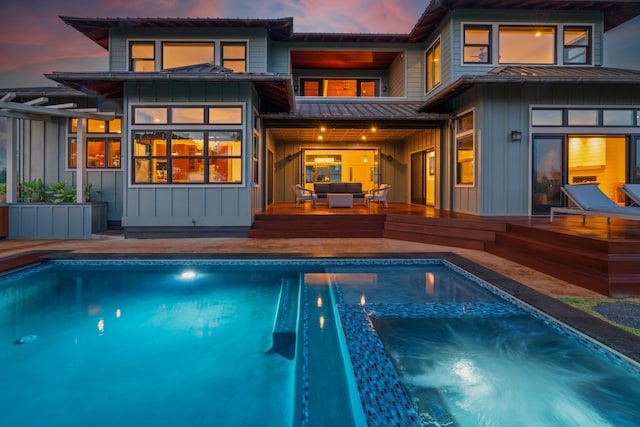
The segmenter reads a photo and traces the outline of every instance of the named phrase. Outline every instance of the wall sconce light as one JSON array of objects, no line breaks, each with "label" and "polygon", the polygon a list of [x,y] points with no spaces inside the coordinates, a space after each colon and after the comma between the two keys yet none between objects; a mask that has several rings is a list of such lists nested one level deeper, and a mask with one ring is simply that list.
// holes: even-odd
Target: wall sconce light
[{"label": "wall sconce light", "polygon": [[389,155],[386,156],[387,161],[391,161],[393,160],[393,156],[389,154]]},{"label": "wall sconce light", "polygon": [[511,141],[515,142],[523,140],[522,139],[522,132],[514,130],[515,131],[511,131],[510,137],[511,135]]},{"label": "wall sconce light", "polygon": [[292,161],[293,159],[293,155],[290,154],[286,156],[286,160],[288,161]]}]

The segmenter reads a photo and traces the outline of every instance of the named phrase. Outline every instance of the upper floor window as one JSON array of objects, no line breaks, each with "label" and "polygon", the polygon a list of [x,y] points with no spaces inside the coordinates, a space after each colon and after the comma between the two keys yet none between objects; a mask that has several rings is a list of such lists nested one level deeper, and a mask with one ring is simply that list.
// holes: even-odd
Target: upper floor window
[{"label": "upper floor window", "polygon": [[378,79],[301,79],[301,83],[300,96],[348,97],[372,97],[379,96],[379,91],[380,83]]},{"label": "upper floor window", "polygon": [[214,43],[210,42],[162,42],[162,69],[167,69],[198,64],[214,62]]},{"label": "upper floor window", "polygon": [[130,70],[136,72],[151,72],[155,71],[155,42],[135,42],[130,44]]},{"label": "upper floor window", "polygon": [[242,42],[223,42],[221,45],[221,65],[236,72],[247,72],[246,64],[247,65],[246,53],[247,55],[246,43]]},{"label": "upper floor window", "polygon": [[563,58],[564,64],[591,64],[591,29],[588,27],[564,27],[564,41]]},{"label": "upper floor window", "polygon": [[440,63],[441,55],[441,51],[440,40],[438,39],[429,49],[426,53],[426,73],[427,91],[431,90],[440,83],[441,75],[441,67]]},{"label": "upper floor window", "polygon": [[505,26],[499,26],[499,64],[526,64],[549,65],[556,63],[556,28],[552,26]]},{"label": "upper floor window", "polygon": [[464,27],[464,38],[463,59],[464,63],[491,63],[490,49],[491,33],[491,26],[482,26],[470,25]]}]

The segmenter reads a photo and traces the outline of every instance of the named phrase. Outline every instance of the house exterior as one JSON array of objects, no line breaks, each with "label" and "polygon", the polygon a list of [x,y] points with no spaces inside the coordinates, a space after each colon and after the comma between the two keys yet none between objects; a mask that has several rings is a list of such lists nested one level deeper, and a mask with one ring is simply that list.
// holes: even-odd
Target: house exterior
[{"label": "house exterior", "polygon": [[78,170],[108,204],[108,222],[122,226],[130,237],[181,236],[246,236],[256,213],[275,203],[294,202],[293,185],[299,183],[311,189],[316,182],[360,182],[367,191],[384,182],[392,186],[389,202],[416,204],[481,216],[547,215],[551,207],[567,204],[559,189],[565,183],[596,182],[615,201],[626,203],[618,188],[625,182],[640,182],[640,71],[603,68],[603,33],[640,14],[638,1],[464,0],[431,1],[407,34],[326,34],[293,32],[293,19],[95,18],[60,17],[64,22],[109,51],[108,72],[57,72],[45,75],[62,86],[42,90],[50,102],[63,98],[113,114],[108,119],[27,115],[10,107],[33,100],[33,90],[15,90],[10,102],[0,102],[9,121],[7,135],[21,148],[10,154],[8,172],[18,183],[33,179],[78,182]]}]

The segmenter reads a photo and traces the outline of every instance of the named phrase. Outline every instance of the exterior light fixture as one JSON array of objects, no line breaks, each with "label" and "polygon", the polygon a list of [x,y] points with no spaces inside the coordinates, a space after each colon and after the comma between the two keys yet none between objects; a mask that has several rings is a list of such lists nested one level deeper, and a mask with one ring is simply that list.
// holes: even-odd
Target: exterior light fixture
[{"label": "exterior light fixture", "polygon": [[516,142],[521,141],[522,139],[522,132],[514,130],[515,131],[511,131],[510,138],[511,136],[511,141]]}]

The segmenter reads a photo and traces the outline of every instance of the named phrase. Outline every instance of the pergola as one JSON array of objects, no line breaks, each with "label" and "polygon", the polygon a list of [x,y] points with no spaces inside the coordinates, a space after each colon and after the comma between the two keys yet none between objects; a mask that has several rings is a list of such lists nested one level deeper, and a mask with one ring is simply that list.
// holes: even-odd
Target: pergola
[{"label": "pergola", "polygon": [[0,116],[12,119],[9,126],[11,137],[7,144],[7,180],[6,201],[10,203],[16,201],[17,177],[15,169],[19,159],[19,151],[17,147],[18,139],[15,132],[20,128],[17,124],[18,120],[42,120],[47,117],[61,117],[76,118],[78,123],[76,137],[78,142],[76,145],[77,153],[76,199],[77,203],[85,203],[86,162],[84,144],[79,142],[84,141],[86,129],[86,119],[109,120],[115,118],[115,113],[109,112],[99,112],[96,108],[78,109],[76,103],[70,103],[50,105],[46,105],[49,101],[47,97],[41,97],[25,102],[11,102],[16,96],[16,92],[8,92],[0,100]]}]

